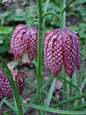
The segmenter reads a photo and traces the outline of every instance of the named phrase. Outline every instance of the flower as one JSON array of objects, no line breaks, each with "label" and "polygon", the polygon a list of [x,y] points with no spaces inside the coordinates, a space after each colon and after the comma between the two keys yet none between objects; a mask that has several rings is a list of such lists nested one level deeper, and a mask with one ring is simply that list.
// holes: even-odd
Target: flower
[{"label": "flower", "polygon": [[78,70],[79,68],[80,70],[81,56],[81,50],[80,39],[79,34],[74,32],[70,30],[66,27],[62,30],[58,29],[50,31],[51,32],[46,33],[45,37],[44,46],[44,58],[45,66],[45,70],[46,72],[48,68],[48,66],[50,70],[54,76],[54,77],[58,75],[61,70],[63,66],[64,63],[65,70],[67,75],[71,78],[75,70],[76,65]]},{"label": "flower", "polygon": [[[0,70],[0,102],[2,100],[4,96],[9,97],[13,97],[12,87],[11,86],[9,81],[7,77],[2,70],[1,68]],[[14,80],[19,93],[19,95],[21,95],[24,88],[26,76],[25,73],[20,71],[21,72],[16,72],[14,69],[13,74],[13,78]]]},{"label": "flower", "polygon": [[25,85],[26,77],[27,77],[24,72],[19,71],[18,73],[15,69],[13,72],[13,78],[14,80],[19,93],[19,95],[21,95],[23,91]]},{"label": "flower", "polygon": [[38,32],[36,28],[37,27],[32,26],[30,29],[28,26],[22,24],[18,25],[17,25],[13,33],[13,34],[10,47],[10,52],[11,54],[13,49],[13,54],[16,60],[17,60],[24,55],[27,49],[28,49],[28,57],[30,62],[32,62],[32,60],[33,60],[35,56],[37,56],[38,41]]}]

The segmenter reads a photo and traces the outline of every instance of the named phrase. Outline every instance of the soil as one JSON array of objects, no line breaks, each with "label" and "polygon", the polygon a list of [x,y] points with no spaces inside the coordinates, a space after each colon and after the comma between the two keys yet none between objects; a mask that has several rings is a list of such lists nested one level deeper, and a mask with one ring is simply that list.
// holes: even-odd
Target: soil
[{"label": "soil", "polygon": [[[28,62],[26,56],[25,59],[21,59],[18,65],[17,66],[18,69],[23,71],[25,72],[27,76],[27,80],[31,82],[36,85],[37,85],[36,74],[35,76],[34,70],[36,70],[35,65],[34,67],[33,63],[30,63]],[[23,102],[25,103],[29,103],[32,98],[34,97],[37,92],[36,88],[32,87],[30,84],[26,83],[22,96]],[[9,2],[6,2],[2,4],[0,4],[0,12],[1,10],[0,16],[4,11],[8,11],[12,8],[16,6],[14,5],[25,6],[27,5],[25,1],[21,0],[19,0],[19,2],[16,0],[9,0]],[[57,78],[54,90],[53,95],[54,96],[61,101],[63,100],[63,86],[62,82],[58,79]],[[10,114],[11,110],[5,103],[3,103],[0,109],[0,115],[3,115]],[[6,54],[1,56],[7,61],[9,68],[11,68],[11,65],[14,59],[13,55]],[[26,113],[25,115],[38,115],[38,113],[36,109],[30,108],[29,108]],[[51,74],[51,72],[49,71],[45,72],[44,70],[43,84],[48,80]],[[71,23],[73,24],[77,22],[77,20],[73,20],[76,18],[72,17],[72,19],[68,18],[67,19],[67,25],[70,25]],[[81,68],[78,72],[77,70],[77,78],[78,80],[81,74]],[[48,92],[51,85],[52,81],[51,81],[45,90],[46,91]],[[57,103],[57,102],[52,99],[50,105],[51,106]],[[13,104],[13,98],[7,98],[8,101],[12,104]],[[58,115],[60,114],[49,113],[46,115]],[[44,103],[46,99],[46,96],[44,93]],[[85,87],[83,91],[85,94],[86,90]],[[57,108],[59,109],[63,109],[61,105],[60,107]],[[86,59],[85,61],[85,71],[86,69]],[[13,111],[11,115],[15,115],[15,114]],[[61,70],[60,75],[62,75],[63,71],[62,72]],[[37,99],[34,103],[36,104],[37,103]],[[78,19],[79,23],[80,22],[82,21]],[[66,96],[66,91],[65,94]]]}]

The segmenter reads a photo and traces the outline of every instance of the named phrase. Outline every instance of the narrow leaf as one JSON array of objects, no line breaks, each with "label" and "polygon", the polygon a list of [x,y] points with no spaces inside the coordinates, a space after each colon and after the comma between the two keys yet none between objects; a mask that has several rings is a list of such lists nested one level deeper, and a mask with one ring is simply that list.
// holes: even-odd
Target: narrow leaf
[{"label": "narrow leaf", "polygon": [[46,107],[48,107],[50,103],[53,92],[56,80],[56,79],[55,77],[52,83],[48,94],[47,97],[45,104]]},{"label": "narrow leaf", "polygon": [[78,99],[80,99],[86,97],[86,93],[79,95],[68,99],[59,103],[52,106],[53,107],[57,107],[64,104],[74,101]]},{"label": "narrow leaf", "polygon": [[20,105],[26,106],[37,109],[42,110],[48,112],[55,113],[62,114],[66,115],[64,114],[69,115],[77,115],[78,114],[79,115],[86,114],[86,111],[72,111],[64,110],[56,109],[49,107],[47,107],[39,105],[33,104],[23,103]]},{"label": "narrow leaf", "polygon": [[10,107],[17,115],[18,113],[17,109],[6,100],[4,100],[4,103]]},{"label": "narrow leaf", "polygon": [[55,76],[58,78],[59,77],[69,84],[73,87],[74,87],[79,90],[79,88],[68,81],[59,75]]}]

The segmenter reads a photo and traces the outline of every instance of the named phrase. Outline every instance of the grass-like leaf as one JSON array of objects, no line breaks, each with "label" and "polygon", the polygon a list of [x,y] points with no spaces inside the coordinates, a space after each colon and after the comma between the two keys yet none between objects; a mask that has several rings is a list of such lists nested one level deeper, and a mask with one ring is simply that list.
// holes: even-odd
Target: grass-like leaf
[{"label": "grass-like leaf", "polygon": [[78,99],[80,99],[86,97],[86,93],[79,95],[68,99],[59,103],[52,106],[53,108],[56,107],[57,107],[64,104],[74,101]]},{"label": "grass-like leaf", "polygon": [[79,115],[86,114],[86,111],[74,111],[62,110],[49,107],[47,107],[39,105],[33,104],[24,103],[20,104],[23,106],[27,106],[33,108],[41,110],[48,112],[60,114],[66,115],[64,114],[69,115],[77,115],[78,114]]}]

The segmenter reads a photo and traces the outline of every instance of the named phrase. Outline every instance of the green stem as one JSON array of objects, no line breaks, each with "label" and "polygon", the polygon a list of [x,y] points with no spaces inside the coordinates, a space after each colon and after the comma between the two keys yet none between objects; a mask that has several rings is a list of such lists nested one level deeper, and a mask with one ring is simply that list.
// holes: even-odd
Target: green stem
[{"label": "green stem", "polygon": [[[42,38],[43,36],[42,40],[41,53],[40,68],[40,74],[42,71],[42,63],[43,57],[44,45],[45,33],[45,19],[44,17],[43,24],[43,34]],[[44,105],[43,94],[43,92],[41,92],[41,97],[42,105]],[[46,13],[49,1],[49,0],[46,1],[46,6],[44,12],[45,13]],[[41,82],[40,86],[42,87],[42,77],[40,77],[40,84]],[[45,115],[45,112],[43,110],[44,115]]]},{"label": "green stem", "polygon": [[[64,80],[63,85],[63,102],[66,98],[65,95],[66,87],[65,89],[66,83]],[[63,65],[63,77],[65,80],[65,69]],[[66,105],[64,105],[64,109],[66,109]]]},{"label": "green stem", "polygon": [[[49,78],[44,84],[40,90],[40,92],[43,92],[44,90],[50,82],[52,80],[53,76],[52,74]],[[30,102],[30,104],[34,102],[36,100],[37,96],[37,93]],[[26,107],[23,113],[25,114],[26,110],[27,112],[28,107]],[[30,83],[30,82],[29,81],[29,83]]]},{"label": "green stem", "polygon": [[[42,11],[41,0],[37,0],[38,6],[38,58],[37,62],[38,60],[37,71],[37,91],[38,97],[37,100],[39,106],[40,104],[40,79],[41,75],[40,70],[40,43],[41,33],[41,29],[42,15]],[[40,110],[38,110],[38,115],[40,115]]]},{"label": "green stem", "polygon": [[20,60],[20,57],[13,66],[11,70],[11,75],[13,75],[13,70],[17,65]]},{"label": "green stem", "polygon": [[[26,82],[36,88],[37,88],[37,86],[31,82],[26,80]],[[53,99],[57,102],[61,102],[58,100],[57,101],[57,97],[56,99],[53,95],[52,98]],[[47,95],[49,94],[45,91],[42,92]],[[40,90],[40,92],[41,92],[41,91]]]},{"label": "green stem", "polygon": [[47,12],[42,16],[42,20],[46,15],[50,14],[54,15],[59,19],[61,26],[62,24],[60,17],[56,14],[57,13],[52,12]]},{"label": "green stem", "polygon": [[38,21],[38,19],[35,19],[31,21],[30,26],[31,27],[33,22]]},{"label": "green stem", "polygon": [[75,1],[76,0],[71,0],[65,7],[62,12],[63,12],[68,8],[71,3]]},{"label": "green stem", "polygon": [[[63,15],[63,29],[66,25],[66,9],[63,13],[62,11]],[[63,9],[66,5],[66,0],[63,0]]]},{"label": "green stem", "polygon": [[[63,8],[65,7],[66,1],[64,0],[60,0],[60,4],[61,12],[61,21],[62,23],[60,28],[63,29],[65,27],[66,23],[66,18],[65,11],[63,14]],[[63,102],[66,98],[65,97],[65,92],[66,90],[65,85],[66,87],[66,82],[64,80],[63,85]],[[63,65],[63,77],[65,80],[65,69]],[[66,109],[66,106],[64,104],[64,109]]]},{"label": "green stem", "polygon": [[63,0],[60,0],[60,8],[61,20],[62,25],[61,23],[60,25],[60,29],[63,29],[63,12],[62,14],[63,6]]},{"label": "green stem", "polygon": [[[66,83],[66,87],[67,95],[67,99],[69,99],[70,89],[69,85],[70,84]],[[70,79],[66,74],[66,78],[69,83]],[[69,103],[68,106],[69,108]]]}]

